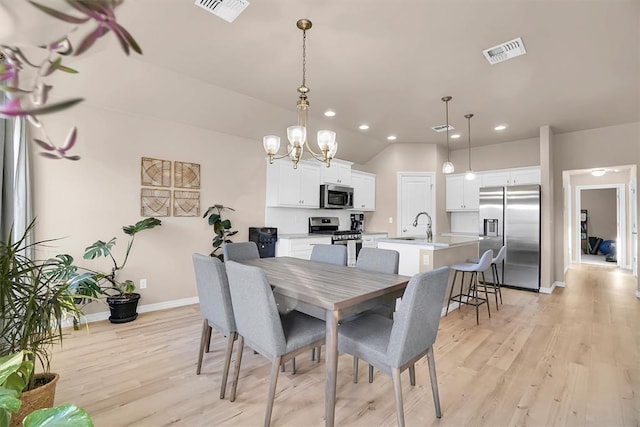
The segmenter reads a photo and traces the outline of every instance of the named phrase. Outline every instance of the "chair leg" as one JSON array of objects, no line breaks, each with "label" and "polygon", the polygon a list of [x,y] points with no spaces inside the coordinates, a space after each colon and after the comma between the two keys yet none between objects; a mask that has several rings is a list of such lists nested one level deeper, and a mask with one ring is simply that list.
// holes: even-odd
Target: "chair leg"
[{"label": "chair leg", "polygon": [[394,388],[394,394],[396,406],[397,423],[399,427],[404,427],[405,424],[404,421],[403,403],[401,382],[400,370],[397,368],[392,368],[392,377]]},{"label": "chair leg", "polygon": [[358,380],[358,359],[355,355],[353,358],[353,370],[352,374],[353,378],[353,383],[356,384],[357,384]]},{"label": "chair leg", "polygon": [[427,355],[429,371],[432,390],[436,414],[437,418],[441,418],[442,414],[441,411],[437,381],[435,363],[433,351],[433,347],[432,346],[427,349]]},{"label": "chair leg", "polygon": [[369,368],[368,370],[369,376],[368,381],[369,383],[373,383],[374,373],[374,369],[373,365],[369,364]]},{"label": "chair leg", "polygon": [[484,288],[485,298],[487,306],[489,318],[491,317],[489,302],[489,299],[486,284],[486,280],[484,272],[481,272],[484,285]]},{"label": "chair leg", "polygon": [[318,346],[317,349],[317,363],[320,363],[321,359],[321,346]]},{"label": "chair leg", "polygon": [[207,319],[204,319],[203,324],[201,335],[200,345],[198,357],[197,367],[196,374],[200,376],[204,352],[206,347],[207,339],[207,331],[210,330]]},{"label": "chair leg", "polygon": [[232,386],[230,399],[231,403],[235,401],[240,369],[243,351],[244,345],[244,338],[242,335],[238,335],[238,344],[236,352],[236,359],[234,376],[234,380]]},{"label": "chair leg", "polygon": [[292,361],[292,375],[295,375],[296,373],[296,365],[295,358],[293,358]]},{"label": "chair leg", "polygon": [[415,386],[416,382],[415,377],[415,364],[412,364],[409,368],[410,384],[411,386]]},{"label": "chair leg", "polygon": [[312,350],[311,360],[314,361],[315,359],[316,348],[314,347]]},{"label": "chair leg", "polygon": [[269,427],[271,418],[274,400],[277,382],[278,376],[278,371],[282,360],[281,356],[277,356],[272,363],[267,401],[267,405],[265,414],[264,425],[265,427]]},{"label": "chair leg", "polygon": [[224,399],[229,370],[233,348],[234,343],[237,337],[237,333],[233,332],[234,333],[229,333],[227,340],[227,346],[222,376],[221,383],[220,395],[220,399]]},{"label": "chair leg", "polygon": [[213,327],[209,326],[208,327],[206,342],[206,346],[205,350],[207,354],[208,353],[210,352],[210,348],[212,336],[212,328]]},{"label": "chair leg", "polygon": [[[478,305],[479,307],[478,300],[478,277],[477,272],[473,272],[472,275],[472,281],[473,285],[472,285],[474,290],[473,292],[475,305],[477,325],[479,325],[479,310]],[[475,283],[474,281],[475,278]]]},{"label": "chair leg", "polygon": [[[462,276],[460,284],[460,301],[458,309],[460,309],[462,305],[462,301],[461,303],[463,293],[464,281],[465,276],[465,272],[463,270],[462,275]],[[467,296],[467,303],[469,298]]]},{"label": "chair leg", "polygon": [[498,287],[496,273],[496,268],[497,268],[495,264],[491,264],[491,269],[493,281],[493,292],[495,297],[496,307],[496,311],[499,311],[498,300],[498,292],[499,294]]},{"label": "chair leg", "polygon": [[494,266],[496,274],[498,289],[498,291],[500,295],[500,304],[502,304],[502,297],[501,290],[502,280],[499,275],[499,272],[496,264],[492,265]]},{"label": "chair leg", "polygon": [[451,301],[453,292],[455,286],[455,282],[457,275],[458,271],[456,270],[455,269],[451,287],[449,297],[446,309],[445,316],[447,316],[448,312],[449,305]]}]

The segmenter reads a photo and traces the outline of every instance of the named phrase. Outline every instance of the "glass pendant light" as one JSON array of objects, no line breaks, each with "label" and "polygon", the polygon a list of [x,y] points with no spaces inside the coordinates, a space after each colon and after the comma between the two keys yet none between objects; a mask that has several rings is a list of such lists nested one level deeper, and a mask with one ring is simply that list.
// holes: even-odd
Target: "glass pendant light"
[{"label": "glass pendant light", "polygon": [[442,174],[449,174],[453,173],[455,169],[453,164],[450,160],[449,134],[449,119],[448,104],[452,97],[450,96],[445,96],[440,99],[445,102],[446,114],[446,132],[447,154],[447,161],[443,164],[442,169]]},{"label": "glass pendant light", "polygon": [[465,174],[465,179],[467,180],[471,180],[475,179],[476,176],[471,167],[471,148],[470,125],[470,121],[474,114],[466,114],[464,117],[467,119],[468,123],[468,169]]}]

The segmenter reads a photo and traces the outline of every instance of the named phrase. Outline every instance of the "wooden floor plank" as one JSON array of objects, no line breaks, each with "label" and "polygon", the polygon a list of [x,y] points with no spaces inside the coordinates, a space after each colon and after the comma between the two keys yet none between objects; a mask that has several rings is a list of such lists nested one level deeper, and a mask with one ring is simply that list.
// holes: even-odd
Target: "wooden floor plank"
[{"label": "wooden floor plank", "polygon": [[[405,372],[402,379],[406,425],[448,426],[640,426],[640,300],[635,297],[636,280],[625,271],[583,265],[569,268],[565,280],[566,286],[546,295],[504,288],[502,306],[489,319],[485,309],[477,326],[473,307],[463,307],[443,317],[434,349],[443,417],[435,418],[427,365],[424,359],[416,365],[416,386],[412,387]],[[100,321],[78,331],[67,331],[64,348],[55,350],[53,369],[61,374],[55,403],[74,402],[88,410],[97,427],[142,426],[232,426],[261,425],[264,415],[270,362],[245,347],[236,403],[218,399],[225,344],[224,338],[214,332],[210,353],[205,355],[201,376],[195,374],[201,324],[198,305],[141,314],[135,322],[118,325]],[[395,426],[396,420],[391,379],[376,371],[374,384],[367,383],[367,364],[360,363],[360,383],[351,383],[352,357],[340,356],[337,387],[336,426]],[[291,375],[290,368],[279,376],[272,421],[273,426],[324,426],[324,363],[313,363],[307,354],[297,358],[297,375]]]}]

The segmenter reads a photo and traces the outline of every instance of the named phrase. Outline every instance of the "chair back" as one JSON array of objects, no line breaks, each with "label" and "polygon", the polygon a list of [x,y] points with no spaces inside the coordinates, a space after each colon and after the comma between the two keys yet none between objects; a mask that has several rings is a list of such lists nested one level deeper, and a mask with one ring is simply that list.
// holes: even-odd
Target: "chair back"
[{"label": "chair back", "polygon": [[345,266],[347,265],[347,246],[344,245],[317,244],[313,246],[310,260],[330,264]]},{"label": "chair back", "polygon": [[237,331],[247,341],[248,345],[268,357],[273,357],[286,353],[286,343],[281,321],[271,287],[263,270],[257,267],[243,265],[233,261],[225,262],[231,295]]},{"label": "chair back", "polygon": [[490,268],[491,264],[493,261],[493,251],[489,249],[484,252],[479,261],[474,271],[481,272],[485,271]]},{"label": "chair back", "polygon": [[500,249],[497,255],[493,260],[493,263],[497,263],[496,264],[500,263],[505,259],[506,253],[506,245],[503,245]]},{"label": "chair back", "polygon": [[251,241],[249,242],[227,243],[223,247],[223,256],[225,262],[229,260],[234,261],[240,261],[258,259],[260,258],[260,256],[256,242]]},{"label": "chair back", "polygon": [[398,273],[399,263],[399,252],[392,250],[373,248],[362,248],[359,252],[355,267],[359,269],[383,273],[396,274]]},{"label": "chair back", "polygon": [[199,299],[200,310],[204,318],[206,318],[210,324],[214,325],[225,334],[228,334],[236,331],[234,316],[228,281],[224,265],[218,258],[195,253],[192,256]]},{"label": "chair back", "polygon": [[435,270],[417,274],[410,281],[405,291],[391,331],[387,352],[387,361],[391,367],[401,367],[433,345],[435,341],[441,316],[449,275],[449,267],[442,267]]}]

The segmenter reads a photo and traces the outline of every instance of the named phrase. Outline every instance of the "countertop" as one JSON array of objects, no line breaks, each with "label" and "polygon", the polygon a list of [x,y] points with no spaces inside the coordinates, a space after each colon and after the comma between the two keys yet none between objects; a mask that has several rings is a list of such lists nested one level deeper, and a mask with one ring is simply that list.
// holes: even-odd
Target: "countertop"
[{"label": "countertop", "polygon": [[278,239],[294,239],[315,238],[321,238],[325,237],[327,238],[331,238],[331,235],[316,234],[302,233],[296,233],[294,234],[280,234],[278,235]]},{"label": "countertop", "polygon": [[385,238],[377,240],[380,243],[386,243],[421,246],[428,248],[434,249],[447,248],[479,243],[479,238],[459,236],[435,236],[432,242],[428,242],[425,238]]}]

